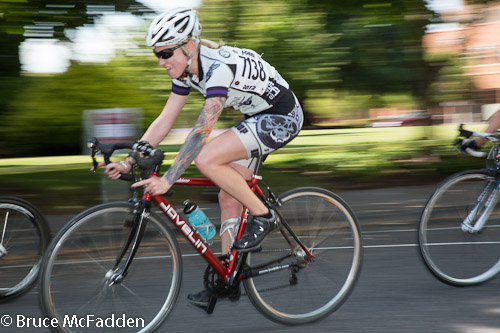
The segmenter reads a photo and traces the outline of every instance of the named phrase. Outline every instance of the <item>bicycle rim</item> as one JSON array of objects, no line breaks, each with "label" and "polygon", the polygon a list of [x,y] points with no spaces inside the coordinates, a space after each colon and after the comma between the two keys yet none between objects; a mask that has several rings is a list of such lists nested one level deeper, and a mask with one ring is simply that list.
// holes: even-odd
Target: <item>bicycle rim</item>
[{"label": "bicycle rim", "polygon": [[133,219],[132,207],[129,203],[117,204],[102,205],[81,214],[66,226],[54,240],[44,259],[41,275],[40,288],[43,310],[47,316],[58,319],[60,331],[90,332],[94,331],[147,332],[156,330],[166,318],[174,305],[180,288],[182,267],[177,243],[171,232],[156,215],[151,214],[139,248],[122,283],[112,283],[110,279],[114,272],[111,271],[123,244],[129,236]]},{"label": "bicycle rim", "polygon": [[[499,255],[500,251],[500,206],[497,201],[493,203],[494,207],[490,214],[486,224],[480,232],[470,232],[462,229],[462,222],[467,221],[476,222],[481,210],[471,218],[470,212],[478,205],[478,199],[481,194],[485,194],[485,200],[492,195],[491,185],[496,186],[496,180],[485,173],[480,171],[467,171],[444,181],[433,194],[426,205],[422,214],[419,227],[419,242],[422,258],[431,272],[442,281],[448,284],[456,286],[464,286],[480,284],[490,279],[500,271]],[[489,184],[490,190],[486,190]]]},{"label": "bicycle rim", "polygon": [[[361,238],[358,223],[350,208],[336,195],[328,191],[315,188],[300,188],[285,193],[281,196],[282,206],[279,211],[296,234],[314,256],[314,260],[305,264],[293,275],[291,269],[280,270],[244,280],[244,284],[251,301],[262,313],[272,320],[291,325],[307,323],[320,319],[334,311],[345,301],[355,285],[361,265],[362,257]],[[249,254],[247,264],[253,267],[291,252],[280,232],[274,232],[267,236],[262,245],[262,251]],[[299,248],[297,254],[274,265],[303,262]]]},{"label": "bicycle rim", "polygon": [[6,301],[27,291],[32,287],[38,276],[39,266],[43,253],[48,246],[49,236],[47,225],[42,216],[34,207],[21,199],[6,197],[0,197],[0,301]]}]

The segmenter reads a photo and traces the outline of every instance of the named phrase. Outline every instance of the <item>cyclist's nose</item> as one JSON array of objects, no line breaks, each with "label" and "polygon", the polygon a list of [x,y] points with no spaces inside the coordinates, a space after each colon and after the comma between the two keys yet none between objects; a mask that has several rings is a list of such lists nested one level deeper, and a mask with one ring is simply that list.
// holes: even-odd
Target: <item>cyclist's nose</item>
[{"label": "cyclist's nose", "polygon": [[164,67],[165,63],[166,65],[167,59],[158,58],[158,64],[163,67]]}]

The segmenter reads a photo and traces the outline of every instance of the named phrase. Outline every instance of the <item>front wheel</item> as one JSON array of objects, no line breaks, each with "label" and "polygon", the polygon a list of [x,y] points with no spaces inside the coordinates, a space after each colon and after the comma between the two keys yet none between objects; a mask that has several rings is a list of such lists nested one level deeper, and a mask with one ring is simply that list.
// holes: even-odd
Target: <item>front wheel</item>
[{"label": "front wheel", "polygon": [[124,243],[128,239],[135,221],[132,204],[123,202],[99,205],[84,212],[68,223],[53,240],[44,258],[40,275],[40,293],[42,309],[47,317],[57,319],[57,330],[64,332],[104,332],[108,331],[133,332],[150,332],[158,328],[166,318],[172,309],[180,289],[182,266],[179,248],[176,239],[164,220],[152,213],[146,220],[147,224],[138,250],[123,280],[116,280],[117,272],[113,268]]},{"label": "front wheel", "polygon": [[[427,268],[439,279],[443,282],[455,286],[466,286],[480,284],[490,279],[500,271],[500,205],[498,205],[499,184],[497,180],[484,171],[478,170],[472,170],[456,174],[447,179],[440,184],[428,201],[421,215],[418,236],[420,252]],[[488,218],[482,230],[473,230],[481,216]],[[490,205],[491,211],[487,212],[487,201],[491,201]]]},{"label": "front wheel", "polygon": [[[290,236],[293,243],[291,248],[280,232],[274,232],[266,237],[262,244],[262,251],[248,254],[247,263],[252,268],[258,267],[270,262],[275,262],[258,269],[267,273],[243,280],[246,291],[251,301],[259,311],[272,320],[282,323],[292,325],[308,323],[323,318],[338,308],[347,298],[354,287],[360,272],[362,257],[361,233],[356,217],[348,205],[337,195],[329,191],[318,188],[307,187],[294,189],[281,195],[279,199],[282,203],[279,213],[315,258],[309,261],[302,250]],[[282,268],[289,264],[293,265],[287,269]]]},{"label": "front wheel", "polygon": [[40,263],[44,252],[49,245],[50,235],[48,225],[44,217],[37,208],[26,201],[15,197],[1,196],[0,199],[0,302],[8,301],[18,296],[27,291],[33,286],[37,279]]}]

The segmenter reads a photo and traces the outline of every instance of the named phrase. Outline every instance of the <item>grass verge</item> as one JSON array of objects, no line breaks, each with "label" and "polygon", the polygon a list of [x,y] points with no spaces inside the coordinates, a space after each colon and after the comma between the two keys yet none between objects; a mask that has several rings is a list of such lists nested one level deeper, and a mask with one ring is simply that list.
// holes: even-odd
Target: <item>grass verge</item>
[{"label": "grass verge", "polygon": [[[270,155],[261,172],[264,178],[264,182],[269,184],[276,193],[298,186],[319,186],[335,191],[385,186],[403,186],[427,183],[435,183],[451,173],[470,168],[481,168],[484,164],[484,160],[463,156],[457,153],[450,144],[456,134],[456,126],[435,126],[429,127],[373,128],[328,130],[305,130],[285,147]],[[101,202],[115,200],[126,200],[130,194],[129,185],[124,182],[111,181],[102,175],[103,171],[99,170],[98,174],[91,175],[89,171],[91,164],[90,156],[76,156],[44,157],[9,159],[0,160],[0,183],[2,195],[15,195],[30,201],[39,207],[44,213],[51,214],[77,212]],[[212,201],[217,199],[215,188],[177,187],[174,201],[182,202],[185,198],[201,201]],[[182,142],[172,142],[161,146],[167,153],[163,170],[172,162]],[[201,176],[192,165],[186,172],[186,176]]]}]

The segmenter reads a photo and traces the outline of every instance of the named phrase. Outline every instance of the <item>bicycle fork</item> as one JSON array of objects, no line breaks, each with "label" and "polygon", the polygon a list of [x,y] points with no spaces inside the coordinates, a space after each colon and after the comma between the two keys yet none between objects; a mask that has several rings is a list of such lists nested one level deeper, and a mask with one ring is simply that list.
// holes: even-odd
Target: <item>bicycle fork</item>
[{"label": "bicycle fork", "polygon": [[[113,284],[122,282],[127,274],[131,263],[139,247],[149,216],[149,211],[144,204],[140,210],[141,211],[136,211],[137,207],[134,208],[134,216],[132,228],[127,239],[115,261],[113,268],[106,273],[106,278],[110,287]],[[124,257],[128,251],[128,256],[123,264],[120,263]],[[146,203],[146,205],[150,205],[150,203]]]},{"label": "bicycle fork", "polygon": [[[467,232],[473,234],[481,232],[489,217],[500,197],[500,180],[495,182],[489,182],[485,188],[479,196],[476,203],[472,209],[464,220],[461,225],[462,231]],[[475,219],[479,214],[479,218]]]}]

